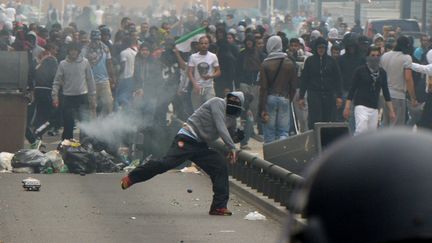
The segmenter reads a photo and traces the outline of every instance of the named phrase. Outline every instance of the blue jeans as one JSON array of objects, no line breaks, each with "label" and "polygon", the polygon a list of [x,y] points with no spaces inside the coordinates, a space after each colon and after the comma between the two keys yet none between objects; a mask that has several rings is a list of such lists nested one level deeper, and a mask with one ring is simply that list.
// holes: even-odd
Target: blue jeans
[{"label": "blue jeans", "polygon": [[266,108],[269,115],[269,121],[263,124],[264,143],[268,143],[274,141],[278,139],[283,139],[289,137],[290,119],[290,102],[288,98],[272,95],[268,95],[267,100]]},{"label": "blue jeans", "polygon": [[123,79],[119,80],[118,84],[115,91],[115,98],[114,109],[117,110],[121,107],[126,107],[130,105],[131,103],[134,90],[134,79],[132,78],[126,78],[128,79]]}]

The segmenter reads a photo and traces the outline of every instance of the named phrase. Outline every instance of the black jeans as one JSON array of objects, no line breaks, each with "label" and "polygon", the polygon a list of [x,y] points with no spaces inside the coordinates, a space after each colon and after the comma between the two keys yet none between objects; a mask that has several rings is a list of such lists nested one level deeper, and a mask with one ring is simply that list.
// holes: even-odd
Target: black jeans
[{"label": "black jeans", "polygon": [[[34,94],[35,100],[36,112],[35,110],[34,125],[35,129],[37,129],[41,126],[48,121],[50,122],[50,127],[52,126],[54,118],[53,113],[54,115],[54,109],[52,105],[51,90],[52,89],[45,89],[35,88]],[[42,136],[42,133],[37,135]]]},{"label": "black jeans", "polygon": [[[63,107],[63,123],[64,131],[63,129],[62,139],[73,139],[73,131],[75,124],[75,119],[82,121],[89,120],[90,116],[89,102],[87,93],[83,95],[71,96],[64,96]],[[83,137],[82,132],[80,132],[80,141]]]},{"label": "black jeans", "polygon": [[209,148],[206,143],[199,143],[187,136],[178,134],[175,138],[165,157],[160,160],[151,160],[143,165],[139,166],[128,174],[130,179],[133,183],[142,182],[148,180],[157,175],[163,173],[180,165],[186,160],[190,160],[194,162],[209,175],[213,185],[213,199],[211,209],[220,208],[226,208],[228,203],[229,195],[228,169],[226,160],[221,154]]},{"label": "black jeans", "polygon": [[418,126],[423,128],[432,129],[432,94],[428,93],[422,113],[421,117],[417,124]]}]

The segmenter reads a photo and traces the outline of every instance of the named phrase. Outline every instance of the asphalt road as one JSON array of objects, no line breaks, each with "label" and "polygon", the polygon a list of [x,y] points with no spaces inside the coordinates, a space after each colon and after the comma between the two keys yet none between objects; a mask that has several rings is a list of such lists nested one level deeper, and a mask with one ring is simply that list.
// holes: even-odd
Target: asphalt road
[{"label": "asphalt road", "polygon": [[[147,182],[135,185],[126,191],[121,191],[119,181],[123,174],[92,174],[84,176],[69,174],[54,174],[50,175],[36,174],[31,176],[41,180],[42,187],[40,192],[28,192],[23,190],[21,180],[30,176],[26,174],[0,174],[0,242],[8,243],[31,242],[148,242],[216,242],[252,243],[257,242],[277,242],[281,233],[281,225],[270,218],[264,221],[251,221],[243,219],[247,214],[257,210],[232,194],[228,207],[234,212],[232,217],[207,215],[211,200],[211,183],[206,175],[176,172],[169,172],[158,176]],[[188,193],[187,189],[192,189],[192,193]]]}]

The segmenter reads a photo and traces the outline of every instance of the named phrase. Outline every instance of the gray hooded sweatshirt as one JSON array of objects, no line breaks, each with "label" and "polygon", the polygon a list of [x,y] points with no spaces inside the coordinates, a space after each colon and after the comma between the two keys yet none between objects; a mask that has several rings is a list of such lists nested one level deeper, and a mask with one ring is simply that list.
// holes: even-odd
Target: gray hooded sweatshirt
[{"label": "gray hooded sweatshirt", "polygon": [[266,59],[264,61],[270,60],[283,58],[287,57],[287,54],[282,51],[283,46],[282,45],[282,41],[280,37],[276,35],[277,36],[272,36],[268,39],[267,43],[266,48],[268,55]]},{"label": "gray hooded sweatshirt", "polygon": [[95,83],[89,61],[87,59],[80,56],[76,61],[72,61],[67,58],[60,63],[57,70],[54,80],[52,92],[52,96],[53,100],[58,100],[58,93],[61,86],[63,89],[63,94],[67,96],[74,96],[86,94],[92,95],[96,95],[96,90]]},{"label": "gray hooded sweatshirt", "polygon": [[[187,124],[192,127],[199,139],[208,143],[214,141],[220,137],[223,141],[231,150],[236,148],[230,134],[234,133],[236,129],[236,119],[232,117],[226,115],[226,100],[218,97],[215,97],[207,101],[192,114],[187,120]],[[230,94],[239,98],[242,106],[244,103],[244,96],[242,92],[231,92]]]}]

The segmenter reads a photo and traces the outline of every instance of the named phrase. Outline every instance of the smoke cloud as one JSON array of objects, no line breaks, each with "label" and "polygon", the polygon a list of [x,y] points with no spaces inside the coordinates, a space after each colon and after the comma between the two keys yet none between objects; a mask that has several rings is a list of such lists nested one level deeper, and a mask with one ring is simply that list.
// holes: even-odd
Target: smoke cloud
[{"label": "smoke cloud", "polygon": [[151,100],[143,104],[135,105],[126,109],[114,112],[104,117],[98,117],[92,120],[82,122],[78,124],[79,129],[89,137],[97,141],[99,141],[111,146],[118,146],[126,141],[131,141],[132,136],[136,134],[137,132],[146,128],[154,126],[154,111],[157,103],[155,100]]}]

